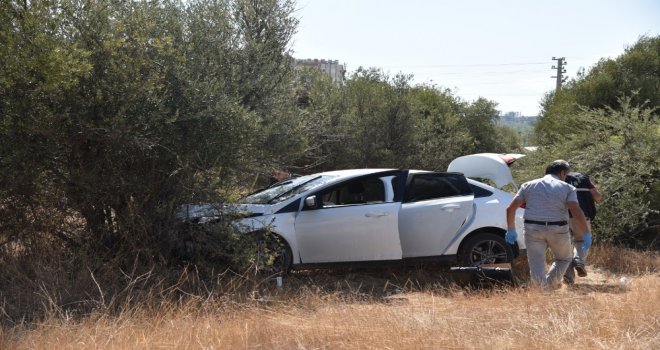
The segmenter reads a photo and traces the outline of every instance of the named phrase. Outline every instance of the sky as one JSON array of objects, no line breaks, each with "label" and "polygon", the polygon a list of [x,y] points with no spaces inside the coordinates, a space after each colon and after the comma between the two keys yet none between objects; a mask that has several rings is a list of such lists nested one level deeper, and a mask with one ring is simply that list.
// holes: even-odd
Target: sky
[{"label": "sky", "polygon": [[660,36],[660,0],[556,0],[552,1],[524,0],[297,0],[295,16],[300,21],[291,45],[294,58],[311,58],[336,60],[345,65],[349,75],[361,66],[379,68],[392,77],[398,73],[413,74],[413,84],[432,84],[439,88],[449,88],[457,96],[467,101],[473,101],[481,97],[497,102],[501,113],[518,112],[525,116],[538,116],[541,101],[545,94],[555,89],[556,83],[553,57],[565,57],[565,77],[574,79],[579,68],[589,69],[602,58],[615,58],[622,54],[643,35]]}]

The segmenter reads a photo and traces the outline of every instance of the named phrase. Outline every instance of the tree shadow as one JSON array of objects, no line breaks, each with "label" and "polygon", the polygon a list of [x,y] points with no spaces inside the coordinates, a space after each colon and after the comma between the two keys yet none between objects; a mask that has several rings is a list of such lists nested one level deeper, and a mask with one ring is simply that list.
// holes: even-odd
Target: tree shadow
[{"label": "tree shadow", "polygon": [[569,290],[576,292],[583,295],[591,293],[597,293],[620,294],[625,293],[630,290],[629,286],[621,284],[615,283],[600,283],[596,284],[592,283],[576,283],[576,284],[569,286]]}]

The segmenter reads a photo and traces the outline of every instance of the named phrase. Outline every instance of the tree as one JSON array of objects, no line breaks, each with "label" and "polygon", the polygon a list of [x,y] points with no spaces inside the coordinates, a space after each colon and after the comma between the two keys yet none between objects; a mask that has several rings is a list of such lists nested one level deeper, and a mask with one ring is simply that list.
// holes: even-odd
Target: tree
[{"label": "tree", "polygon": [[657,155],[657,146],[660,141],[660,131],[657,120],[657,109],[653,108],[633,106],[630,98],[619,102],[619,109],[608,108],[600,109],[584,109],[577,116],[583,120],[583,129],[564,138],[563,142],[542,149],[531,164],[537,174],[541,172],[543,167],[554,159],[560,158],[567,159],[575,170],[589,175],[604,196],[604,200],[598,206],[598,214],[593,226],[598,240],[614,242],[625,242],[633,246],[643,248],[658,248],[657,232],[658,222],[658,209],[660,166]]},{"label": "tree", "polygon": [[657,181],[659,170],[657,161],[659,129],[658,109],[660,105],[660,37],[643,37],[616,59],[603,59],[587,72],[583,71],[560,91],[546,95],[543,104],[543,111],[535,131],[543,148],[539,158],[547,161],[558,158],[567,158],[579,171],[587,173],[595,179],[606,199],[599,207],[600,211],[595,227],[598,238],[613,241],[625,241],[636,246],[657,247],[658,201],[660,190]]},{"label": "tree", "polygon": [[412,134],[415,127],[415,122],[411,114],[407,97],[410,90],[410,77],[401,75],[396,76],[392,80],[380,70],[360,68],[347,82],[345,90],[346,102],[346,110],[340,119],[340,131],[346,138],[339,157],[344,162],[337,164],[341,167],[392,167],[406,166],[412,147]]},{"label": "tree", "polygon": [[321,74],[303,73],[305,80],[298,100],[302,118],[308,126],[306,133],[309,137],[306,145],[316,145],[318,148],[308,148],[320,165],[314,169],[325,169],[375,167],[425,168],[443,171],[452,159],[475,151],[492,152],[507,152],[517,148],[517,136],[497,124],[499,118],[494,103],[483,98],[473,103],[466,103],[454,96],[450,90],[440,90],[433,86],[411,86],[411,76],[401,74],[391,77],[377,69],[359,68],[346,82],[345,87],[335,84]]},{"label": "tree", "polygon": [[460,113],[461,126],[468,131],[474,141],[474,147],[468,152],[473,153],[493,152],[498,153],[504,153],[513,151],[518,148],[519,143],[517,135],[508,131],[506,127],[498,125],[499,119],[499,111],[496,110],[497,103],[481,98],[480,98],[469,104],[465,103],[461,106]]},{"label": "tree", "polygon": [[304,169],[308,171],[335,169],[340,161],[340,155],[348,136],[340,130],[341,117],[347,109],[345,88],[331,79],[328,75],[315,69],[303,68],[298,71],[298,87],[296,101],[298,108],[297,116],[302,124],[302,129],[299,135],[305,135],[300,142],[304,145],[302,150],[292,162],[296,168]]},{"label": "tree", "polygon": [[[4,201],[0,208],[1,224],[17,229],[11,239],[49,236],[70,252],[83,252],[78,248],[84,247],[103,259],[118,259],[130,264],[136,252],[145,251],[140,257],[154,261],[169,260],[168,240],[172,237],[173,214],[179,204],[194,200],[216,199],[218,193],[203,185],[231,185],[232,174],[264,146],[263,132],[277,106],[286,105],[290,70],[286,46],[295,28],[291,1],[227,1],[153,2],[139,1],[119,2],[62,0],[49,2],[4,1],[0,5],[2,46],[0,52],[0,138],[7,141],[0,146],[0,161],[4,170],[0,177]],[[82,222],[84,230],[63,230],[69,222]]]},{"label": "tree", "polygon": [[460,101],[452,95],[450,89],[440,90],[432,86],[419,86],[413,90],[411,98],[415,115],[418,120],[418,125],[415,143],[419,146],[414,155],[415,163],[419,168],[444,171],[452,160],[456,157],[467,154],[465,150],[473,148],[473,140],[470,136],[468,131],[462,128],[460,124],[460,117],[456,114],[460,107]]}]

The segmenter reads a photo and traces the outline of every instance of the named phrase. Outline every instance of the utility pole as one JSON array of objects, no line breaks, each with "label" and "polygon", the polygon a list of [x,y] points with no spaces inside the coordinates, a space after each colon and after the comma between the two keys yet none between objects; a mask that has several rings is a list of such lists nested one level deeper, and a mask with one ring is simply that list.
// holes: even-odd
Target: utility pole
[{"label": "utility pole", "polygon": [[566,73],[566,71],[563,67],[568,63],[565,61],[565,57],[558,58],[552,57],[552,60],[554,60],[558,61],[556,66],[554,65],[553,64],[552,69],[556,69],[557,73],[556,72],[556,76],[551,76],[551,78],[556,78],[556,91],[560,90],[562,84],[566,79],[567,78],[563,77],[563,73]]}]

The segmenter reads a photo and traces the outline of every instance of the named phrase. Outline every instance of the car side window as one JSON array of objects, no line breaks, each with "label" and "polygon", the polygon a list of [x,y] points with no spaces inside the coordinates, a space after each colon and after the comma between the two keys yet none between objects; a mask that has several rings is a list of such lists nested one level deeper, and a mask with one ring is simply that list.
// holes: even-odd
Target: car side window
[{"label": "car side window", "polygon": [[380,178],[376,177],[377,178],[368,178],[363,182],[365,189],[364,195],[364,199],[366,203],[381,203],[385,201],[385,186],[383,182]]},{"label": "car side window", "polygon": [[425,173],[423,174],[417,174],[413,175],[412,179],[407,188],[405,198],[405,202],[414,202],[434,199],[473,194],[472,189],[463,175],[455,173]]},{"label": "car side window", "polygon": [[349,181],[324,192],[320,195],[323,203],[323,207],[329,207],[343,205],[366,204],[383,203],[385,200],[385,186],[379,177],[369,177]]}]

